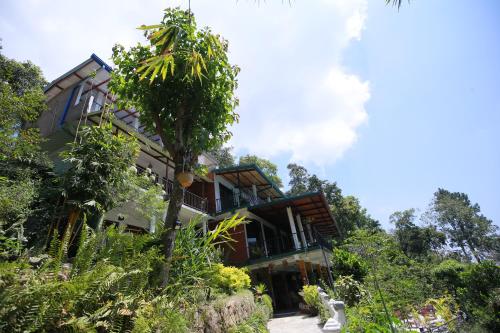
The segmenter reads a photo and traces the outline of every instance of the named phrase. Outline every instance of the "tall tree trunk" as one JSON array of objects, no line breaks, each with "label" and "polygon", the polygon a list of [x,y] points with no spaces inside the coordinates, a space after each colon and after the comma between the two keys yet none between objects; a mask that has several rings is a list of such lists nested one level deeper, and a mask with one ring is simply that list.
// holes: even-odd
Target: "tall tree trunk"
[{"label": "tall tree trunk", "polygon": [[472,254],[479,264],[480,262],[481,264],[481,260],[478,253],[477,252],[475,248],[469,240],[466,240],[466,242]]},{"label": "tall tree trunk", "polygon": [[466,250],[464,245],[462,241],[461,241],[459,245],[465,257],[468,261],[470,261],[470,257]]},{"label": "tall tree trunk", "polygon": [[164,223],[165,230],[162,236],[163,252],[165,259],[165,263],[162,270],[162,282],[161,286],[165,287],[168,283],[170,275],[170,270],[175,241],[177,230],[175,229],[175,225],[178,218],[178,215],[182,206],[184,197],[184,191],[177,179],[177,175],[182,172],[184,166],[182,162],[176,161],[173,184],[172,192],[170,196],[166,217]]}]

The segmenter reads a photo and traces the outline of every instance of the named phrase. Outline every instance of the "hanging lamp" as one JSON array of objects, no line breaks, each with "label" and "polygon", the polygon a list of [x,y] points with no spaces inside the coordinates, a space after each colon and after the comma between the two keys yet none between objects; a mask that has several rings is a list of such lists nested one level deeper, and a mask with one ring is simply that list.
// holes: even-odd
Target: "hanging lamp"
[{"label": "hanging lamp", "polygon": [[178,173],[176,177],[181,186],[181,187],[185,188],[190,187],[194,180],[194,176],[193,172],[189,171],[186,171],[184,167],[185,167],[185,157],[183,157],[183,167],[182,172]]}]

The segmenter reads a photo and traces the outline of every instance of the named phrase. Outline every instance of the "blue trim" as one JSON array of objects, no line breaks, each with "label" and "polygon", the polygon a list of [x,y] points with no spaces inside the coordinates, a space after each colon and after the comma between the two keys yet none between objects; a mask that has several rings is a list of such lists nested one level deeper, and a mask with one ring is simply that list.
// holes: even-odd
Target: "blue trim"
[{"label": "blue trim", "polygon": [[73,89],[70,95],[65,106],[64,110],[59,123],[59,127],[61,127],[64,123],[66,117],[72,100],[74,96],[76,89],[77,89],[81,86],[80,85],[76,85]]},{"label": "blue trim", "polygon": [[93,53],[91,56],[91,58],[95,61],[102,67],[107,71],[110,72],[112,71],[112,68],[107,64],[100,58],[95,54]]}]

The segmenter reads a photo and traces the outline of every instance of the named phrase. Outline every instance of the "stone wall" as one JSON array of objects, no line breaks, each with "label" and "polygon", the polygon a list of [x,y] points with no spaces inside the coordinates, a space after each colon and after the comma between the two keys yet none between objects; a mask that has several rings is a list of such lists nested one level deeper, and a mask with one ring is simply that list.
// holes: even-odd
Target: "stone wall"
[{"label": "stone wall", "polygon": [[220,333],[227,332],[231,328],[244,321],[253,314],[256,309],[256,306],[253,295],[250,291],[243,291],[231,296],[217,300],[207,305],[201,307],[195,316],[195,323],[193,326],[193,332],[200,333]]}]

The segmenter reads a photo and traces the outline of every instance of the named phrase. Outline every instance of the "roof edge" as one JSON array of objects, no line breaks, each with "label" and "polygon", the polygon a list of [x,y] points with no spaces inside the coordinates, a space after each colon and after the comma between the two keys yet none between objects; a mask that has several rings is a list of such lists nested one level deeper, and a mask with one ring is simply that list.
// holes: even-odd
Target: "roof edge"
[{"label": "roof edge", "polygon": [[275,183],[266,175],[258,165],[254,164],[238,164],[233,166],[217,169],[213,171],[215,174],[219,174],[231,171],[237,171],[247,169],[253,169],[257,171],[279,194],[285,198],[287,197]]}]

